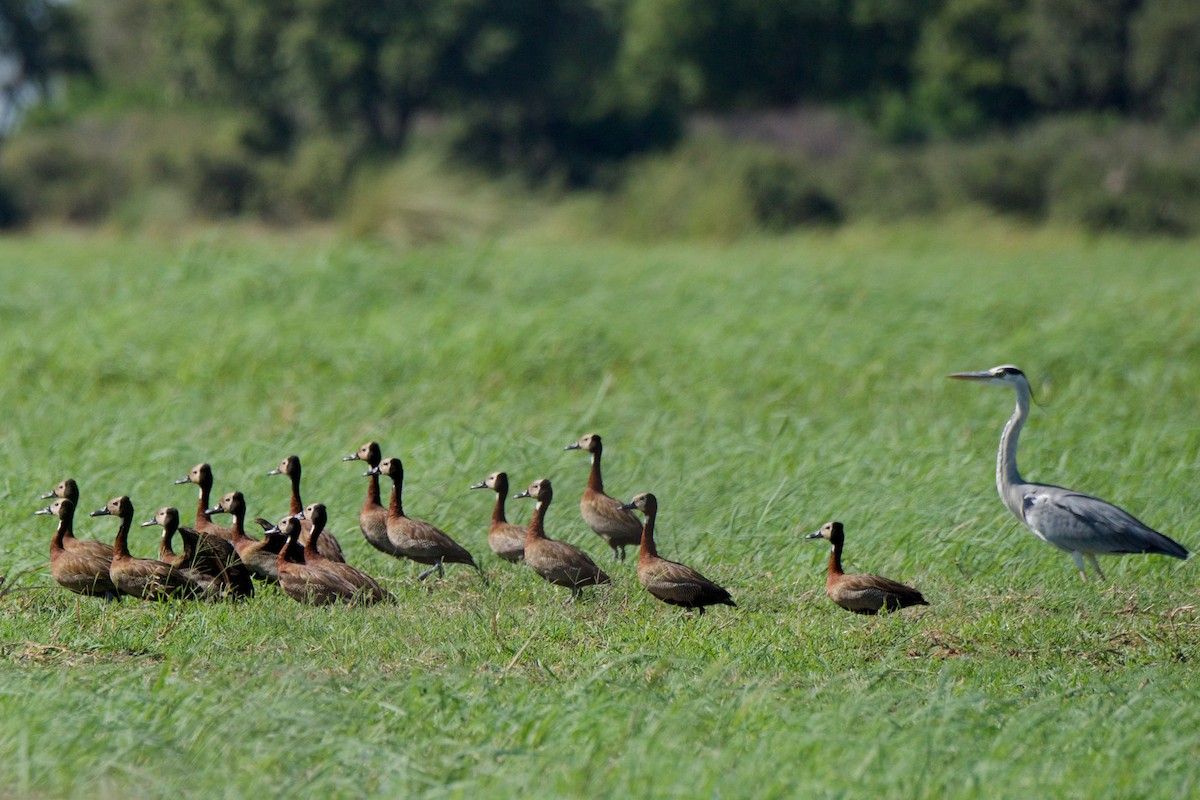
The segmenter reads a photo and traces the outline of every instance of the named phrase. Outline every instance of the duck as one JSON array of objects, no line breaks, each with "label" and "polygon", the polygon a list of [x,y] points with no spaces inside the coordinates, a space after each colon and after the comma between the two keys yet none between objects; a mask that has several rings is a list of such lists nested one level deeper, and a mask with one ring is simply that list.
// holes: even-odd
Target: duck
[{"label": "duck", "polygon": [[[368,605],[391,599],[390,595],[374,578],[346,563],[329,559],[319,552],[319,545],[322,538],[318,535],[310,535],[304,546],[304,563],[329,570],[343,579],[355,589],[352,595],[343,599]],[[308,505],[304,510],[304,517],[310,521],[313,534],[319,534],[327,523],[327,510],[324,504],[317,503]]]},{"label": "duck", "polygon": [[506,472],[498,471],[490,474],[482,481],[471,485],[469,489],[492,489],[497,497],[488,532],[488,543],[494,553],[501,559],[514,563],[523,560],[526,527],[507,522],[505,514],[505,503],[509,488],[509,480]]},{"label": "duck", "polygon": [[191,483],[196,484],[199,488],[199,496],[195,520],[193,527],[198,531],[208,533],[213,533],[229,541],[233,541],[233,527],[222,526],[212,520],[209,510],[210,496],[213,484],[213,473],[209,463],[199,463],[193,467],[185,477],[175,480],[176,485]]},{"label": "duck", "polygon": [[576,442],[568,445],[563,450],[583,450],[591,454],[591,467],[587,484],[580,502],[581,513],[588,526],[612,548],[615,557],[623,562],[625,558],[625,546],[637,545],[641,542],[642,524],[630,511],[623,509],[621,501],[605,494],[601,471],[602,440],[599,434],[589,432]]},{"label": "duck", "polygon": [[[70,549],[83,548],[94,553],[99,557],[106,557],[111,560],[113,550],[110,544],[95,540],[79,539],[74,536],[73,527],[74,509],[78,509],[79,501],[79,490],[77,482],[71,478],[66,478],[58,483],[52,490],[41,495],[41,499],[51,499],[60,498],[70,500],[72,504],[71,520],[67,525],[64,534],[64,545]],[[52,514],[57,516],[58,511],[51,511],[54,505],[35,512],[35,514]]]},{"label": "duck", "polygon": [[571,589],[571,603],[580,596],[583,587],[610,583],[610,578],[580,549],[566,542],[551,539],[546,536],[544,525],[545,516],[553,496],[552,484],[549,479],[543,478],[532,482],[527,489],[517,494],[514,498],[534,498],[535,508],[528,525],[524,547],[524,560],[536,573],[549,583]]},{"label": "duck", "polygon": [[244,527],[246,504],[242,491],[233,491],[223,496],[217,505],[207,510],[207,514],[228,513],[233,516],[232,537],[233,546],[246,568],[257,578],[271,582],[278,581],[277,558],[279,550],[283,545],[283,540],[268,538],[257,540],[246,535]]},{"label": "duck", "polygon": [[[211,584],[211,593],[234,598],[248,598],[253,596],[254,590],[250,572],[242,562],[231,542],[211,533],[203,533],[189,527],[179,525],[179,513],[177,508],[168,506],[159,509],[153,518],[141,523],[142,527],[161,526],[162,530],[159,552],[159,560],[177,568],[182,569],[199,582]],[[182,555],[175,555],[171,540],[177,531],[184,543]]]},{"label": "duck", "polygon": [[382,460],[380,444],[372,441],[361,446],[356,453],[343,457],[343,461],[365,461],[369,468],[363,475],[369,479],[366,496],[359,514],[360,529],[367,542],[379,551],[391,556],[400,557],[387,535],[387,526],[388,508],[381,503],[379,474],[375,469]]},{"label": "duck", "polygon": [[79,502],[79,490],[77,482],[72,478],[69,477],[59,482],[52,490],[41,495],[41,499],[46,499],[63,498],[71,500],[73,504],[77,507]]},{"label": "duck", "polygon": [[134,515],[134,507],[128,496],[121,495],[112,499],[103,507],[90,513],[93,517],[110,515],[118,518],[120,522],[113,548],[114,553],[109,572],[111,580],[121,592],[144,600],[159,601],[171,598],[198,598],[204,594],[203,587],[180,570],[156,559],[145,559],[132,556],[126,543]]},{"label": "duck", "polygon": [[287,516],[276,526],[266,531],[266,538],[270,540],[281,538],[277,559],[276,571],[280,588],[293,600],[310,605],[329,605],[353,593],[354,587],[338,576],[328,571],[306,563],[304,548],[299,542],[301,527],[298,517]]},{"label": "duck", "polygon": [[1091,495],[1058,486],[1025,481],[1018,470],[1017,453],[1019,435],[1029,416],[1032,392],[1026,376],[1016,365],[1002,365],[983,371],[950,374],[949,378],[1010,387],[1015,391],[1015,410],[1003,429],[996,462],[996,486],[1004,506],[1040,539],[1070,555],[1082,579],[1086,582],[1085,558],[1103,582],[1104,575],[1095,556],[1141,553],[1158,554],[1185,560],[1190,556],[1187,548],[1147,525],[1120,507]]},{"label": "duck", "polygon": [[657,497],[649,492],[639,494],[621,506],[624,510],[640,510],[645,516],[640,543],[637,571],[639,581],[650,594],[665,603],[689,609],[697,609],[700,616],[708,605],[722,604],[737,607],[728,591],[705,577],[691,567],[662,558],[658,555],[653,535],[657,511]]},{"label": "duck", "polygon": [[[269,471],[268,475],[284,474],[289,478],[291,485],[291,493],[289,515],[297,517],[301,520],[301,544],[306,544],[312,527],[311,522],[306,519],[303,514],[304,506],[300,494],[300,483],[302,471],[300,458],[296,455],[290,455],[281,460],[278,467]],[[330,531],[324,531],[319,545],[325,558],[332,561],[345,561],[340,545]]]},{"label": "duck", "polygon": [[870,574],[843,574],[841,558],[844,542],[844,529],[841,522],[829,521],[815,532],[807,535],[806,539],[825,539],[831,543],[831,552],[828,563],[826,594],[837,606],[859,614],[874,615],[883,610],[892,611],[915,605],[929,605],[920,592],[913,588],[890,579]]},{"label": "duck", "polygon": [[403,464],[399,458],[391,457],[382,460],[378,466],[372,468],[375,473],[385,475],[392,479],[393,485],[387,519],[387,530],[388,538],[399,555],[422,564],[433,565],[418,575],[418,580],[423,580],[436,571],[441,578],[444,574],[443,563],[462,563],[471,566],[483,574],[470,553],[445,533],[430,523],[406,516],[402,504],[402,491],[404,476]]},{"label": "duck", "polygon": [[73,534],[73,521],[76,503],[69,498],[57,497],[48,507],[35,511],[35,515],[51,515],[59,519],[56,532],[50,543],[50,568],[52,577],[63,587],[78,594],[101,597],[107,600],[119,600],[122,593],[112,580],[110,573],[113,551],[111,546],[101,542],[76,539]]}]

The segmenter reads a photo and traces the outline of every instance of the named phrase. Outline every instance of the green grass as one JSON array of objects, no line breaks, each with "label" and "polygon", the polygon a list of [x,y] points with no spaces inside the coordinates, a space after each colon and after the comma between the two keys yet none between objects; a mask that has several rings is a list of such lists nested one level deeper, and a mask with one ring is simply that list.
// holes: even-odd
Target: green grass
[{"label": "green grass", "polygon": [[[48,233],[0,240],[0,409],[0,573],[0,786],[16,797],[235,796],[885,797],[1184,796],[1195,793],[1200,741],[1200,618],[1194,564],[1143,556],[1104,560],[1108,584],[1080,583],[1070,558],[1037,541],[1003,510],[993,487],[993,456],[1012,393],[944,380],[945,373],[1013,362],[1028,371],[1039,400],[1020,451],[1024,474],[1106,496],[1192,548],[1200,545],[1193,514],[1200,436],[1195,414],[1200,361],[1195,242],[1082,238],[978,223],[931,227],[856,228],[720,247],[518,238],[416,249],[214,231],[177,244]],[[80,480],[83,513],[127,493],[144,519],[167,503],[192,516],[194,492],[171,482],[201,459],[213,463],[218,492],[242,489],[254,516],[286,511],[287,481],[265,473],[292,451],[304,458],[304,499],[325,502],[348,558],[386,583],[398,604],[367,609],[302,607],[269,588],[241,607],[97,602],[61,591],[45,569],[51,521],[33,515],[40,494],[69,474]],[[577,509],[587,458],[561,449],[590,429],[605,435],[606,485],[613,495],[658,494],[660,550],[726,585],[739,603],[695,619],[655,602],[582,525]],[[544,475],[556,485],[548,533],[584,546],[615,579],[574,606],[525,568],[496,562],[483,539],[492,498],[466,487],[500,468],[519,486]],[[339,461],[371,437],[407,465],[406,510],[437,523],[485,561],[491,584],[455,566],[440,583],[417,585],[416,568],[373,552],[357,532],[362,466]],[[825,547],[800,537],[833,517],[847,524],[847,569],[882,573],[918,586],[933,605],[873,620],[843,613],[823,598]],[[80,515],[80,535],[110,539],[116,523]],[[135,552],[152,553],[153,534],[134,531]],[[509,516],[524,520],[530,507],[512,500]]]}]

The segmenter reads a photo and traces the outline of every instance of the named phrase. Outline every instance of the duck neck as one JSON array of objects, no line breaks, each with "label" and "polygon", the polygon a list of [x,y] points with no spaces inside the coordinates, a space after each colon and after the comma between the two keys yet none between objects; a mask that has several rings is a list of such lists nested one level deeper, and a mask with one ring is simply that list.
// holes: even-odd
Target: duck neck
[{"label": "duck neck", "polygon": [[492,521],[493,525],[505,524],[507,522],[506,518],[505,509],[506,498],[508,491],[508,486],[506,482],[498,482],[495,487],[497,498],[492,517]]},{"label": "duck neck", "polygon": [[591,453],[591,467],[587,484],[588,488],[597,493],[604,493],[604,488],[601,473],[601,457],[602,451],[598,449]]},{"label": "duck neck", "polygon": [[318,547],[318,539],[324,528],[324,523],[320,527],[314,526],[310,533],[307,541],[304,546],[304,551],[305,561],[314,560],[321,558]]},{"label": "duck neck", "polygon": [[996,473],[996,482],[999,495],[1011,512],[1019,518],[1023,518],[1023,500],[1019,486],[1024,483],[1017,466],[1017,454],[1019,435],[1029,415],[1031,396],[1028,386],[1020,383],[1015,386],[1016,402],[1014,412],[1004,427],[997,456]]},{"label": "duck neck", "polygon": [[196,524],[198,527],[203,523],[207,523],[214,524],[208,512],[210,499],[211,487],[211,482],[201,482],[199,485],[199,496],[196,517]]},{"label": "duck neck", "polygon": [[304,508],[301,498],[299,486],[300,484],[300,474],[298,473],[289,473],[288,477],[291,483],[291,497],[289,514],[293,516],[297,515],[303,512]]},{"label": "duck neck", "polygon": [[364,509],[372,509],[381,506],[381,492],[379,478],[378,474],[373,473],[369,475],[368,487],[364,504]]},{"label": "duck neck", "polygon": [[656,517],[656,511],[647,512],[643,526],[640,543],[639,556],[640,561],[656,558],[658,556],[655,543],[653,536]]},{"label": "duck neck", "polygon": [[230,513],[233,518],[232,533],[233,541],[245,540],[256,541],[246,535],[244,527],[245,512],[245,508],[241,508]]},{"label": "duck neck", "polygon": [[159,560],[168,563],[176,557],[172,546],[172,538],[175,531],[175,528],[164,527],[160,541],[159,556]]},{"label": "duck neck", "polygon": [[403,478],[398,478],[393,480],[393,489],[390,498],[389,509],[388,507],[389,516],[402,517],[404,514],[402,503],[402,488]]},{"label": "duck neck", "polygon": [[52,541],[52,547],[60,549],[63,547],[64,539],[69,537],[73,538],[73,520],[71,515],[60,517],[55,535]]},{"label": "duck neck", "polygon": [[842,548],[842,542],[832,543],[828,564],[827,575],[830,580],[844,575],[841,562]]},{"label": "duck neck", "polygon": [[127,545],[127,539],[132,523],[132,516],[122,516],[114,544],[114,558],[130,558],[131,555]]},{"label": "duck neck", "polygon": [[532,515],[529,522],[526,539],[526,543],[540,539],[546,539],[544,528],[544,517],[550,501],[543,501],[539,500],[536,504]]}]

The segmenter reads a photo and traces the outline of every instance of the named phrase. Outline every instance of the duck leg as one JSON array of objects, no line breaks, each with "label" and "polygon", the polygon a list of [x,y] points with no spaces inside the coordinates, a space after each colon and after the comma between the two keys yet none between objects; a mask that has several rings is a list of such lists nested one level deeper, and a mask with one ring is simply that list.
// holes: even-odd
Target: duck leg
[{"label": "duck leg", "polygon": [[439,578],[444,577],[444,571],[441,558],[439,558],[433,566],[422,572],[418,576],[418,580],[424,580],[435,571],[438,573]]}]

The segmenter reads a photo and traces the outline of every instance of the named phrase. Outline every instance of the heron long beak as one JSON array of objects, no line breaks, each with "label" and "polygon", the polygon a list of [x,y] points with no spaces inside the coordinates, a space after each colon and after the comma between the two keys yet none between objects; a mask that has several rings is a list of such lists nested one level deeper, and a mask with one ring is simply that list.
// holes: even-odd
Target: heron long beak
[{"label": "heron long beak", "polygon": [[987,380],[996,377],[989,371],[983,371],[981,372],[965,372],[949,374],[945,377],[952,379],[967,380]]}]

